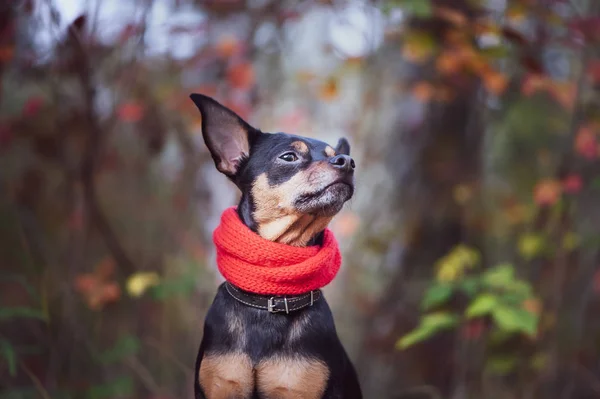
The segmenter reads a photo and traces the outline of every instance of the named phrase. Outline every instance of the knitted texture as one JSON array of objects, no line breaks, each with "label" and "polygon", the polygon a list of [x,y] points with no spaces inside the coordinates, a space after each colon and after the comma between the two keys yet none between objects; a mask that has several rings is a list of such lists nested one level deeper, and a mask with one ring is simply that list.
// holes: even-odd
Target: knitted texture
[{"label": "knitted texture", "polygon": [[329,229],[324,230],[323,246],[296,247],[266,240],[250,230],[240,219],[234,206],[225,210],[222,215],[220,224],[214,232],[213,237],[217,252],[217,264],[221,273],[227,281],[247,291],[259,294],[288,295],[302,294],[323,287],[333,280],[341,265],[341,256],[337,242],[333,234]]}]

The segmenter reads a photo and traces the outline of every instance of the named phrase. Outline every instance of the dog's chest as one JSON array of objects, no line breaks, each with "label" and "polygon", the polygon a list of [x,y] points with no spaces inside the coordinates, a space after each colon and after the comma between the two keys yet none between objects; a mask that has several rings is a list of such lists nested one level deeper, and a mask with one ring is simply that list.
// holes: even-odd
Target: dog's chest
[{"label": "dog's chest", "polygon": [[261,398],[289,398],[316,399],[321,398],[325,390],[329,376],[329,370],[325,363],[321,361],[298,356],[290,356],[281,354],[263,359],[254,366],[249,355],[242,353],[231,353],[227,354],[210,355],[203,359],[199,373],[199,381],[205,394],[208,399],[233,398],[251,398],[255,391]]},{"label": "dog's chest", "polygon": [[[328,367],[323,361],[300,354],[293,346],[302,338],[310,319],[310,312],[303,312],[291,320],[285,327],[272,325],[273,319],[266,323],[255,320],[251,322],[242,315],[232,312],[226,316],[228,333],[233,337],[229,353],[207,354],[203,360],[199,372],[199,381],[208,399],[233,397],[250,398],[255,391],[261,398],[321,398],[325,390],[330,372]],[[263,314],[257,317],[278,317],[278,321],[288,321],[287,316]],[[271,330],[264,330],[270,326]]]}]

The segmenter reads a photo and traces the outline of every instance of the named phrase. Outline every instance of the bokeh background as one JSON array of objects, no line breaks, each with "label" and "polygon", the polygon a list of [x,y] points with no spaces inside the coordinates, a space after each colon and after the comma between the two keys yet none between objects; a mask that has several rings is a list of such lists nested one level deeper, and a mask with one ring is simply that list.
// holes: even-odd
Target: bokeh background
[{"label": "bokeh background", "polygon": [[341,338],[356,365],[366,398],[558,398],[600,398],[600,2],[593,0],[390,0],[368,1],[189,0],[3,0],[0,9],[0,399],[11,398],[192,398],[195,357],[205,314],[220,278],[215,268],[211,234],[223,209],[236,203],[237,189],[216,171],[201,138],[200,116],[188,96],[193,91],[213,96],[264,131],[286,131],[335,143],[340,136],[349,137],[358,167],[356,196],[331,223],[345,253],[342,271],[326,290]]}]

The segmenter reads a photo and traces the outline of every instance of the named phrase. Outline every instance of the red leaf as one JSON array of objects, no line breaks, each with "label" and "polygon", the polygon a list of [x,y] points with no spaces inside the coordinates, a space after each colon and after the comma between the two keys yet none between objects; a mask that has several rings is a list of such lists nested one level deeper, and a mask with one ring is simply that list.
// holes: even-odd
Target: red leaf
[{"label": "red leaf", "polygon": [[589,63],[588,67],[587,72],[590,77],[591,78],[593,83],[600,83],[600,60],[595,60]]},{"label": "red leaf", "polygon": [[243,90],[247,90],[251,88],[254,84],[255,80],[254,70],[252,64],[248,62],[244,62],[233,65],[229,68],[227,72],[227,76],[228,80],[232,87]]},{"label": "red leaf", "polygon": [[575,194],[581,191],[582,185],[583,187],[583,182],[581,176],[576,174],[570,174],[564,179],[562,183],[563,185],[563,190],[567,193],[571,194]]},{"label": "red leaf", "polygon": [[575,139],[575,150],[582,156],[587,159],[592,160],[598,158],[598,144],[595,136],[591,128],[586,126],[582,126],[579,130]]},{"label": "red leaf", "polygon": [[537,59],[529,55],[528,55],[521,57],[521,62],[526,69],[530,72],[536,74],[543,74],[544,72],[544,68],[541,62]]},{"label": "red leaf", "polygon": [[576,18],[571,20],[568,25],[572,33],[582,36],[586,40],[596,40],[600,39],[600,17],[585,17],[581,18]]},{"label": "red leaf", "polygon": [[473,340],[479,338],[485,330],[485,325],[483,319],[478,319],[469,322],[465,325],[463,327],[461,331],[461,335],[468,340]]},{"label": "red leaf", "polygon": [[2,150],[9,147],[14,137],[13,133],[9,126],[5,124],[0,124],[0,150]]},{"label": "red leaf", "polygon": [[31,96],[26,102],[24,106],[22,111],[24,116],[30,116],[28,117],[34,116],[40,111],[44,104],[44,102],[43,98],[36,96]]},{"label": "red leaf", "polygon": [[525,45],[527,44],[527,40],[521,33],[514,29],[509,27],[503,27],[502,29],[502,33],[506,39],[520,45]]},{"label": "red leaf", "polygon": [[600,293],[600,270],[599,270],[594,274],[593,281],[593,289],[596,293]]},{"label": "red leaf", "polygon": [[136,122],[140,120],[143,116],[144,112],[144,108],[139,103],[133,102],[127,102],[120,105],[117,111],[117,114],[120,119],[125,122]]}]

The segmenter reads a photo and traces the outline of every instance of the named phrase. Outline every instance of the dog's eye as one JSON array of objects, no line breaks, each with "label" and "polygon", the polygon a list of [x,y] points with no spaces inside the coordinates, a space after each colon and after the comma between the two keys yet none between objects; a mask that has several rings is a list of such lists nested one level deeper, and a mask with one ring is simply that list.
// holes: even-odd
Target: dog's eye
[{"label": "dog's eye", "polygon": [[296,154],[292,152],[287,152],[280,156],[279,158],[287,162],[293,162],[297,160],[298,158]]}]

